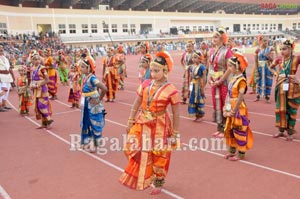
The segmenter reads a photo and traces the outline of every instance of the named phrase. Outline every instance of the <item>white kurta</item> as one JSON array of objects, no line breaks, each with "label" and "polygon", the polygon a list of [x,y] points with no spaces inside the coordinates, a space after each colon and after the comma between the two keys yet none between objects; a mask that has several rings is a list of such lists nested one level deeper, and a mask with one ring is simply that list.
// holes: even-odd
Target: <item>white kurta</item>
[{"label": "white kurta", "polygon": [[[8,60],[5,56],[1,55],[3,56],[0,56],[0,70],[8,70],[10,69],[10,65]],[[9,83],[13,82],[13,79],[10,73],[8,74],[0,74],[0,82],[3,83]]]}]

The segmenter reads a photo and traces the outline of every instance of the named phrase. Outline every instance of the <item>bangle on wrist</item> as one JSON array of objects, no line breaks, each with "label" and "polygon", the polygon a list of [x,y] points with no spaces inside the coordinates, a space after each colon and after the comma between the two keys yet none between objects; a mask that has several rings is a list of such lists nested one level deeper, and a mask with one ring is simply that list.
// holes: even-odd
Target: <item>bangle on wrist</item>
[{"label": "bangle on wrist", "polygon": [[128,120],[127,125],[129,126],[130,125],[134,125],[135,121],[132,121]]},{"label": "bangle on wrist", "polygon": [[129,118],[128,121],[128,123],[134,123],[135,121],[135,119],[133,118]]},{"label": "bangle on wrist", "polygon": [[177,138],[179,134],[179,131],[177,130],[173,130],[172,135],[171,133],[171,137]]}]

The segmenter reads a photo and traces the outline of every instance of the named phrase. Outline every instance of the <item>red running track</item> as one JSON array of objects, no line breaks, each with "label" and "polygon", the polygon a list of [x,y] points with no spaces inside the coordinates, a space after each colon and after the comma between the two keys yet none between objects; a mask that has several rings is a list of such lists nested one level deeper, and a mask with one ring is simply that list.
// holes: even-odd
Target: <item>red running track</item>
[{"label": "red running track", "polygon": [[[157,196],[149,196],[149,190],[141,191],[131,190],[118,183],[118,179],[127,162],[120,145],[114,145],[116,139],[122,141],[130,109],[136,95],[135,92],[138,86],[137,75],[137,63],[140,56],[127,56],[128,77],[126,81],[126,90],[117,92],[117,99],[115,103],[106,103],[105,106],[108,113],[103,136],[109,139],[100,154],[93,154],[81,151],[70,151],[71,135],[79,135],[80,110],[70,109],[67,102],[68,88],[60,85],[58,95],[59,99],[52,102],[54,113],[53,117],[55,121],[52,130],[37,130],[40,121],[36,122],[32,110],[29,117],[22,117],[17,113],[18,99],[15,91],[11,92],[9,100],[14,110],[0,114],[0,159],[0,194],[3,198],[24,199],[66,199],[101,198],[105,199],[118,198],[186,198],[190,199],[209,198],[213,199],[226,198],[235,199],[298,198],[300,194],[298,187],[300,182],[300,137],[297,133],[293,142],[288,142],[283,139],[275,139],[270,136],[276,132],[274,112],[274,99],[270,105],[263,101],[253,102],[255,95],[246,94],[246,100],[250,113],[251,127],[254,132],[255,140],[254,147],[247,153],[245,161],[233,162],[222,159],[226,151],[213,149],[213,141],[210,136],[216,129],[216,125],[211,122],[212,108],[211,96],[209,87],[205,92],[207,97],[204,121],[195,123],[187,115],[187,105],[180,105],[180,128],[182,143],[182,150],[173,153],[169,172],[165,184],[163,193]],[[183,71],[179,64],[180,52],[172,52],[175,66],[173,71],[168,78],[180,91]],[[97,67],[97,76],[101,76],[102,67]],[[253,57],[249,54],[248,59],[253,64]],[[299,133],[299,114],[296,128]],[[111,150],[119,148],[118,152]],[[100,58],[96,61],[100,65]],[[247,71],[251,73],[251,66]]]}]

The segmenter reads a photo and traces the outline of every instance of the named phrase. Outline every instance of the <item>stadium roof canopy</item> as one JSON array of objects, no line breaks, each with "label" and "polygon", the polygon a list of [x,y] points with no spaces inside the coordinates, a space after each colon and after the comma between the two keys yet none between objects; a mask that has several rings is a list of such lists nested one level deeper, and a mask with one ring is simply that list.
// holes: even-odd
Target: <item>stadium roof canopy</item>
[{"label": "stadium roof canopy", "polygon": [[249,1],[227,0],[160,0],[0,0],[0,4],[4,5],[17,6],[21,4],[24,7],[43,7],[47,6],[50,8],[69,8],[71,7],[75,9],[102,9],[127,10],[131,9],[132,10],[142,11],[147,9],[150,11],[160,11],[162,10],[170,12],[192,12],[197,13],[201,12],[208,13],[221,12],[225,13],[250,14],[254,13],[257,14],[296,14],[300,13],[300,4],[299,0],[278,0],[274,1],[266,0],[253,0]]}]

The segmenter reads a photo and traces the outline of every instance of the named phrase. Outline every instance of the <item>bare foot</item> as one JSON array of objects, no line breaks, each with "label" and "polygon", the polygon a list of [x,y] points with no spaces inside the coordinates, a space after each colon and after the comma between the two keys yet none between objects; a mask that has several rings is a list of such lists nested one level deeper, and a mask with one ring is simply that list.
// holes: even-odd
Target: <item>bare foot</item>
[{"label": "bare foot", "polygon": [[198,116],[196,116],[197,117],[193,120],[194,122],[201,121],[202,121],[202,117]]},{"label": "bare foot", "polygon": [[274,138],[284,137],[284,132],[281,132],[274,134],[273,137]]},{"label": "bare foot", "polygon": [[36,128],[37,129],[42,129],[47,127],[43,125],[42,125]]},{"label": "bare foot", "polygon": [[213,137],[217,137],[220,133],[221,132],[217,131],[211,135],[213,135]]},{"label": "bare foot", "polygon": [[156,195],[161,193],[161,189],[163,188],[160,187],[156,187],[154,188],[150,191],[150,195]]},{"label": "bare foot", "polygon": [[48,125],[46,127],[47,130],[50,130],[52,127],[52,123],[53,125],[54,120],[50,120]]},{"label": "bare foot", "polygon": [[232,161],[238,161],[242,159],[243,158],[241,158],[237,156],[232,156],[234,157],[229,157],[229,160]]},{"label": "bare foot", "polygon": [[235,156],[235,154],[229,153],[225,155],[224,154],[224,159],[228,159]]},{"label": "bare foot", "polygon": [[287,135],[286,140],[287,141],[293,141],[293,136],[291,135]]},{"label": "bare foot", "polygon": [[96,146],[95,148],[94,144],[89,143],[89,144],[83,146],[83,150],[84,150],[90,153],[95,153],[96,151]]},{"label": "bare foot", "polygon": [[47,125],[49,126],[46,126],[47,131],[48,130],[52,129],[52,125]]},{"label": "bare foot", "polygon": [[224,133],[220,133],[215,137],[218,138],[224,138]]}]

